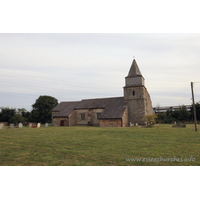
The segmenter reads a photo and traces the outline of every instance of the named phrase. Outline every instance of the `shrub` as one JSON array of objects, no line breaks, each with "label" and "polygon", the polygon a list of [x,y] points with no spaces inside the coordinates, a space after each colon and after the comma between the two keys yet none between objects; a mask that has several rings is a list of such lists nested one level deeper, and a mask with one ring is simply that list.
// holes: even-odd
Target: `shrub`
[{"label": "shrub", "polygon": [[155,121],[157,117],[155,114],[151,114],[149,115],[145,115],[145,117],[140,120],[146,122],[146,127],[153,127],[153,126],[155,123]]}]

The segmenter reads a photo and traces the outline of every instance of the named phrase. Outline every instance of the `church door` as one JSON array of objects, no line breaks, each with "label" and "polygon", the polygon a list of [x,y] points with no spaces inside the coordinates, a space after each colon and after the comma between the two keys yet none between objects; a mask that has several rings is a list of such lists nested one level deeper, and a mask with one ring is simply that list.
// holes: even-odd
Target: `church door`
[{"label": "church door", "polygon": [[60,122],[60,126],[64,126],[65,124],[65,120],[61,120]]}]

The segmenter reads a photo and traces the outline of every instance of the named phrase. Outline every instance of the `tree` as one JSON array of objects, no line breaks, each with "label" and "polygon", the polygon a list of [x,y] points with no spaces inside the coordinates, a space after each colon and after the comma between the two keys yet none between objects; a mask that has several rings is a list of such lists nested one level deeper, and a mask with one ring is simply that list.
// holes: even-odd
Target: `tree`
[{"label": "tree", "polygon": [[12,108],[5,107],[1,107],[0,117],[0,121],[3,122],[9,122],[9,121],[16,113],[16,109]]},{"label": "tree", "polygon": [[[200,120],[200,102],[197,102],[195,105],[196,109],[197,121]],[[194,119],[194,111],[193,106],[192,104],[191,111],[191,119]]]},{"label": "tree", "polygon": [[18,109],[17,114],[19,114],[23,117],[26,122],[31,121],[31,113],[24,108],[20,109]]},{"label": "tree", "polygon": [[24,117],[20,114],[15,114],[14,116],[9,119],[9,123],[12,123],[17,124],[21,122],[22,123],[26,122],[25,121]]},{"label": "tree", "polygon": [[[0,121],[3,122],[13,123],[16,124],[20,122],[22,123],[26,121],[26,119],[23,115],[23,112],[27,110],[23,109],[25,108],[20,109],[19,108],[17,112],[15,108],[1,107],[0,117]],[[21,110],[22,112],[20,112]]]},{"label": "tree", "polygon": [[176,121],[177,122],[187,122],[191,121],[191,114],[187,109],[187,107],[183,105],[184,106],[179,106],[179,108],[173,111],[171,110],[170,112],[169,110],[165,113],[157,113],[157,117],[158,117],[156,121],[158,123],[172,123]]},{"label": "tree", "polygon": [[41,96],[36,100],[35,104],[32,105],[33,109],[31,112],[32,121],[44,123],[49,122],[51,122],[51,112],[53,108],[57,105],[58,105],[58,100],[56,98],[49,96]]},{"label": "tree", "polygon": [[183,122],[191,120],[190,119],[190,114],[186,107],[187,106],[181,106],[180,111],[179,109],[179,113],[178,120]]},{"label": "tree", "polygon": [[150,127],[154,126],[152,125],[155,124],[155,121],[157,117],[155,114],[151,114],[149,115],[145,115],[145,117],[140,120],[146,122],[147,122],[147,126]]}]

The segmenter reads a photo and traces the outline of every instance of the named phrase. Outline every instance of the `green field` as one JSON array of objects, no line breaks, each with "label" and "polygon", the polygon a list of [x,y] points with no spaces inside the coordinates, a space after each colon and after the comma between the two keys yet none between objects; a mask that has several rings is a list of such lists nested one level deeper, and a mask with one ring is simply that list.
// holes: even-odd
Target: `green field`
[{"label": "green field", "polygon": [[200,131],[195,133],[193,125],[189,125],[185,128],[172,128],[172,125],[157,125],[153,128],[130,127],[124,128],[110,128],[88,127],[54,127],[28,128],[24,127],[11,129],[7,127],[3,127],[0,131],[0,165],[3,166],[84,166],[186,166],[190,165],[195,166],[200,166]]}]

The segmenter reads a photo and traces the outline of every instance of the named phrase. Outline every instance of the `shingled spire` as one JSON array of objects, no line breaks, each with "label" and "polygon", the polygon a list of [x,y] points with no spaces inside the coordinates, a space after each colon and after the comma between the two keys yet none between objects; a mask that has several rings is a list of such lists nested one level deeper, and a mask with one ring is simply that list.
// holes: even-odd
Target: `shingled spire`
[{"label": "shingled spire", "polygon": [[134,59],[131,66],[129,73],[127,77],[131,77],[138,76],[138,75],[142,76],[142,75],[138,66],[135,59]]},{"label": "shingled spire", "polygon": [[128,76],[126,78],[126,86],[124,87],[140,86],[144,86],[144,77],[143,77],[139,68],[135,59],[134,59],[132,63],[131,68],[130,68]]}]

